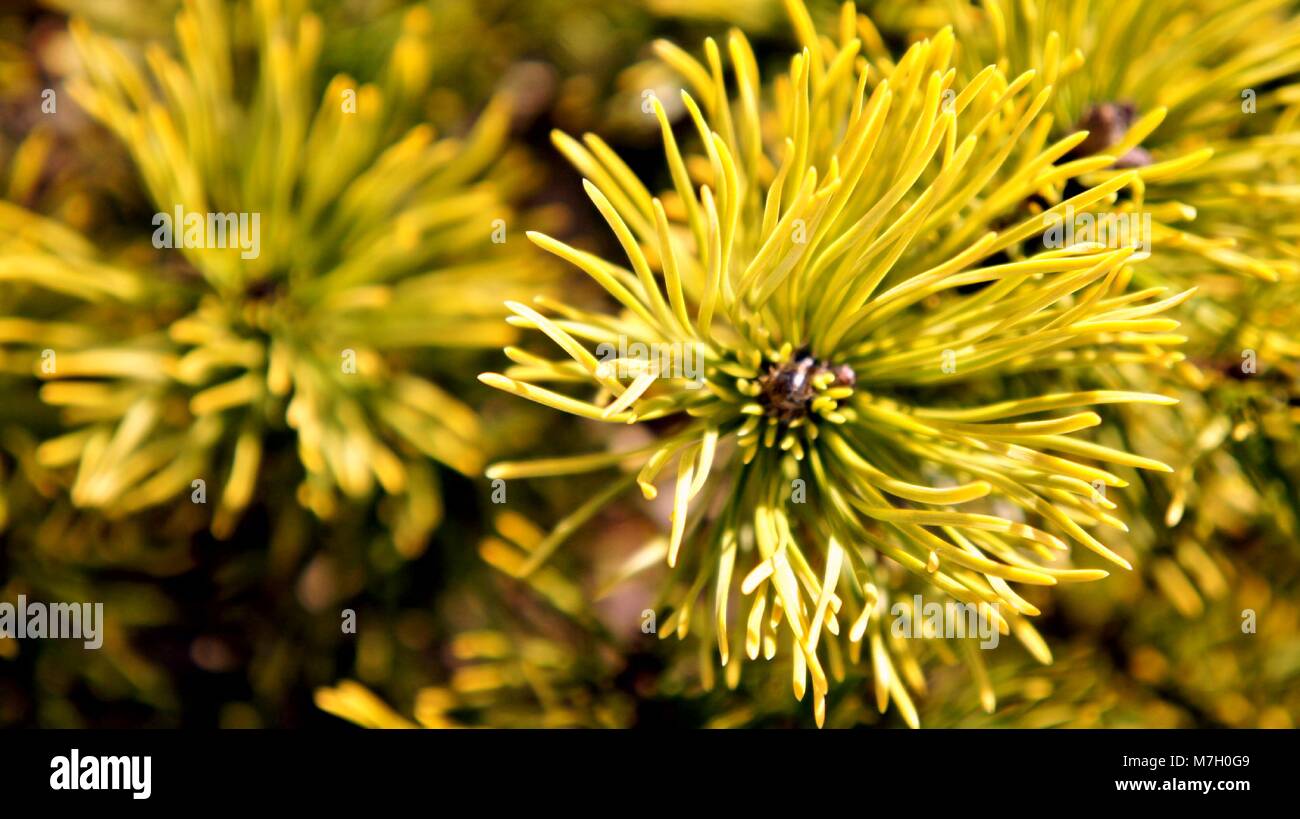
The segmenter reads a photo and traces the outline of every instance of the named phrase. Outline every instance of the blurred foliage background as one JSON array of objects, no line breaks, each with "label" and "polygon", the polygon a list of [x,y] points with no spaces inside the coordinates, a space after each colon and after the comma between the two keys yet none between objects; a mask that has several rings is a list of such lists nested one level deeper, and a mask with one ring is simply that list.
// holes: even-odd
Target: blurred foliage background
[{"label": "blurred foliage background", "polygon": [[[125,516],[70,501],[75,474],[42,462],[40,444],[64,432],[59,412],[43,400],[23,328],[0,319],[0,598],[102,601],[109,616],[103,650],[85,652],[77,642],[0,640],[0,727],[282,727],[363,725],[610,726],[812,726],[812,714],[788,695],[788,673],[748,676],[732,691],[710,672],[710,660],[641,630],[643,611],[654,606],[657,567],[615,585],[615,568],[665,529],[672,501],[612,507],[596,516],[527,584],[498,571],[517,546],[537,545],[550,525],[603,490],[599,478],[510,482],[503,505],[482,476],[434,465],[442,516],[415,544],[398,544],[379,496],[341,497],[328,516],[300,501],[303,467],[286,424],[268,429],[253,493],[236,525],[215,535],[205,509],[180,497]],[[1127,544],[1146,561],[1136,571],[1031,597],[1056,661],[1043,667],[1009,639],[988,662],[999,707],[986,714],[968,672],[954,661],[925,669],[920,721],[927,726],[1293,727],[1300,718],[1300,556],[1296,530],[1300,475],[1296,435],[1297,371],[1278,368],[1270,381],[1219,383],[1192,421],[1207,446],[1196,476],[1195,512],[1172,537],[1164,529],[1168,493],[1151,487]],[[651,56],[649,44],[660,36],[691,47],[736,25],[748,34],[764,64],[785,59],[795,41],[779,0],[429,0],[342,0],[311,3],[325,33],[315,71],[321,87],[337,74],[377,83],[413,18],[428,29],[427,84],[404,117],[460,139],[505,94],[512,174],[497,187],[511,209],[508,244],[527,255],[523,231],[542,226],[580,247],[616,249],[549,140],[552,129],[598,132],[642,177],[663,182],[657,122],[641,108],[646,91],[671,101],[681,80]],[[11,247],[26,226],[15,209],[57,221],[120,264],[157,264],[146,246],[154,205],[126,144],[75,103],[68,84],[84,70],[68,29],[73,15],[142,57],[149,45],[174,51],[179,0],[17,0],[0,10],[0,187],[5,203],[0,248]],[[480,416],[482,455],[561,454],[637,444],[637,431],[571,422],[493,394],[473,376],[498,365],[500,352],[431,345],[402,359],[415,372],[437,372],[439,384]],[[938,4],[875,2],[865,6],[892,50],[946,22]],[[897,712],[877,713],[867,680],[853,676],[830,695],[827,725],[901,725]],[[0,315],[58,316],[48,293],[21,283],[0,264]],[[603,296],[575,274],[554,272],[572,303],[597,303]],[[241,67],[256,61],[252,28],[232,33]],[[1275,306],[1293,332],[1300,307],[1294,288]],[[1160,438],[1155,418],[1128,419],[1137,438]],[[837,4],[813,2],[814,17],[833,20]],[[343,610],[356,612],[356,634],[339,627]],[[41,111],[46,89],[57,94],[57,114]],[[1257,613],[1257,632],[1242,632],[1246,610]]]}]

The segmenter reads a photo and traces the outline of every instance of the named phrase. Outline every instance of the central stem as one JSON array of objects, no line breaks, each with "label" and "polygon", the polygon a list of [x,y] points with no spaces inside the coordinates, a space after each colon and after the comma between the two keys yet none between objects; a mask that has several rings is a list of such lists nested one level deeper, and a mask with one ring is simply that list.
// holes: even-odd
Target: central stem
[{"label": "central stem", "polygon": [[[854,386],[856,379],[854,371],[847,365],[837,365],[817,360],[806,348],[799,351],[786,361],[770,365],[767,372],[758,379],[761,390],[759,401],[766,409],[768,415],[787,422],[807,416],[811,402],[827,386]],[[818,381],[830,383],[819,389]]]}]

